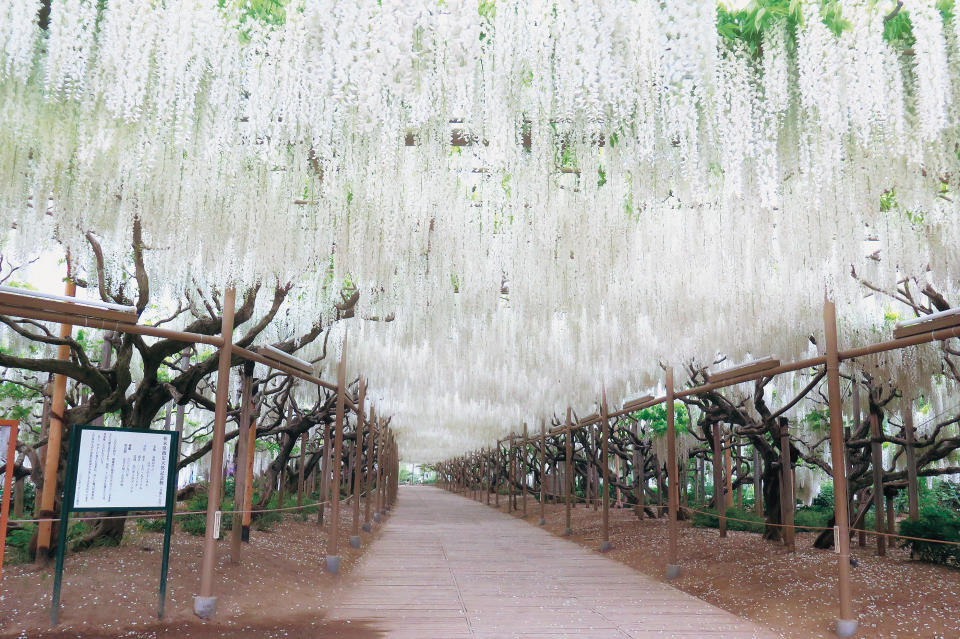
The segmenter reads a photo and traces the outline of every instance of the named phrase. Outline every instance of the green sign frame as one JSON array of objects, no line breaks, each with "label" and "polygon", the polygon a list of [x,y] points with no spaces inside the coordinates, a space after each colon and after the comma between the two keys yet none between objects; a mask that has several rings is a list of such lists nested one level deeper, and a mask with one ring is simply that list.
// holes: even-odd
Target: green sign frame
[{"label": "green sign frame", "polygon": [[[50,615],[52,625],[57,625],[59,620],[62,579],[66,551],[68,520],[70,512],[127,512],[131,510],[138,510],[136,506],[108,507],[74,507],[81,438],[83,432],[96,431],[105,431],[113,433],[134,433],[169,438],[168,447],[166,498],[165,507],[161,509],[165,514],[165,520],[158,609],[158,618],[163,618],[165,607],[166,589],[169,564],[169,554],[176,494],[179,433],[175,431],[140,429],[124,429],[87,425],[76,425],[71,428],[65,483],[60,515],[56,561],[56,569]],[[142,510],[158,510],[154,504]]]}]

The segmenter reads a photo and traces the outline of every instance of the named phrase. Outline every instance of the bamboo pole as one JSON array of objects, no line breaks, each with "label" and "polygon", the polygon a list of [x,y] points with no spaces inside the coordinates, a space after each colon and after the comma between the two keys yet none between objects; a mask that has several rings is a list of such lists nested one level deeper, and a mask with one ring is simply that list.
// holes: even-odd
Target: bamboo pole
[{"label": "bamboo pole", "polygon": [[842,637],[852,636],[856,631],[858,623],[853,611],[850,584],[850,569],[846,480],[842,416],[842,399],[840,389],[839,364],[839,355],[836,326],[836,313],[834,303],[827,298],[824,303],[824,319],[831,444],[831,456],[834,480],[834,504],[836,528],[835,540],[837,544],[839,577],[838,582],[839,614],[836,629],[838,635]]},{"label": "bamboo pole", "polygon": [[328,554],[326,558],[326,570],[334,575],[339,573],[339,525],[342,454],[345,409],[347,336],[345,332],[341,349],[341,357],[338,365],[337,396],[333,456],[332,460],[333,468],[331,510],[331,516],[329,526]]},{"label": "bamboo pole", "polygon": [[199,595],[194,598],[194,613],[201,618],[210,619],[215,615],[217,598],[213,596],[213,584],[216,561],[216,539],[213,535],[216,515],[220,506],[216,498],[221,494],[223,458],[231,360],[235,302],[235,289],[231,287],[225,290],[222,305],[221,335],[223,342],[219,355],[215,405],[215,413],[206,517],[204,552],[201,567]]},{"label": "bamboo pole", "polygon": [[666,367],[666,391],[667,401],[666,408],[667,430],[668,502],[669,524],[668,556],[666,574],[668,579],[676,578],[680,572],[678,553],[678,542],[679,528],[678,515],[679,507],[678,474],[676,451],[675,414],[674,397],[674,376],[672,367]]},{"label": "bamboo pole", "polygon": [[[55,506],[58,484],[58,472],[61,453],[62,438],[65,430],[64,416],[67,378],[64,374],[55,374],[53,378],[53,395],[50,407],[50,417],[44,461],[43,484],[40,500],[40,510],[37,516],[45,521],[39,521],[36,554],[36,563],[40,566],[46,565],[49,558],[52,528],[52,518],[56,516]],[[57,361],[68,361],[70,356],[70,345],[62,344],[57,347]],[[76,286],[71,277],[68,258],[68,275],[65,285],[65,295],[72,298],[75,294]],[[60,326],[59,338],[68,340],[72,334],[72,325],[64,323]]]}]

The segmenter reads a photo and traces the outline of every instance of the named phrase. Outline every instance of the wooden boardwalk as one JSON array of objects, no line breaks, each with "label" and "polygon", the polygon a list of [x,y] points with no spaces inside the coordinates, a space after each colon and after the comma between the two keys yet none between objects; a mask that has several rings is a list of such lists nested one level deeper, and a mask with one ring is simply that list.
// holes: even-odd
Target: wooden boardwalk
[{"label": "wooden boardwalk", "polygon": [[332,619],[368,620],[392,639],[505,639],[509,638],[590,639],[677,637],[726,638],[773,637],[777,635],[596,553],[469,499],[429,487],[401,487],[397,503],[380,537],[364,556],[329,613]]}]

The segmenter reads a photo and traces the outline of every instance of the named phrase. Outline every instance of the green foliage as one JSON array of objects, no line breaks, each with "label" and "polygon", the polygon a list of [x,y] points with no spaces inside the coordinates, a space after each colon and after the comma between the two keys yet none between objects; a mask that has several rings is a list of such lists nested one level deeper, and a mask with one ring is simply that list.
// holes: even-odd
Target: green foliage
[{"label": "green foliage", "polygon": [[[666,406],[662,404],[653,406],[637,411],[632,414],[635,419],[641,420],[659,436],[665,435],[667,426],[666,421]],[[682,402],[675,402],[674,409],[674,420],[675,428],[678,433],[684,433],[689,431],[689,413]]]},{"label": "green foliage", "polygon": [[[919,520],[915,522],[907,520],[902,521],[899,526],[901,535],[934,540],[948,541],[960,543],[960,516],[948,509],[937,507],[929,507],[921,510]],[[902,541],[901,547],[910,548],[911,554],[918,557],[923,561],[956,567],[960,567],[960,545],[956,545],[906,539]]]},{"label": "green foliage", "polygon": [[10,564],[27,563],[30,561],[29,552],[29,544],[35,529],[35,524],[27,524],[23,528],[13,529],[9,529],[6,540],[6,549],[4,559],[4,564]]},{"label": "green foliage", "polygon": [[[725,514],[727,520],[726,525],[728,530],[738,530],[758,533],[762,533],[765,528],[765,518],[755,513],[734,507],[727,507]],[[692,526],[701,528],[719,528],[719,518],[716,509],[702,508],[703,512],[693,513]],[[740,520],[747,521],[734,521],[729,518]]]},{"label": "green foliage", "polygon": [[801,530],[808,527],[811,529],[816,528],[825,528],[833,514],[833,507],[831,501],[831,505],[826,507],[822,506],[800,507],[795,512],[794,523],[798,530]]},{"label": "green foliage", "polygon": [[139,520],[139,527],[145,532],[161,533],[164,532],[165,526],[165,517],[154,517],[156,518],[144,519]]},{"label": "green foliage", "polygon": [[812,508],[823,508],[832,509],[834,505],[834,487],[832,482],[821,484],[820,492],[814,499],[812,503]]}]

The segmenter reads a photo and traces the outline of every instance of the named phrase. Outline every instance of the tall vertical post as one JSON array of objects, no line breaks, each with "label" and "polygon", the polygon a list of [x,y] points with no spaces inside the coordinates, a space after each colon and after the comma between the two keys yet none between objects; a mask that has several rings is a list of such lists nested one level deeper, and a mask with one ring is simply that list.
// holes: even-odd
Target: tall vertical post
[{"label": "tall vertical post", "polygon": [[353,491],[352,525],[350,543],[352,547],[359,548],[361,540],[360,535],[360,507],[363,459],[363,441],[365,417],[364,406],[366,386],[365,380],[361,378],[357,413],[356,417],[355,440]]},{"label": "tall vertical post", "polygon": [[667,446],[669,535],[668,550],[668,559],[666,573],[668,579],[676,578],[680,573],[678,554],[678,537],[679,529],[678,518],[679,502],[678,469],[676,453],[675,415],[674,398],[674,376],[672,367],[666,367],[666,394]]},{"label": "tall vertical post", "polygon": [[[246,465],[246,479],[243,491],[244,495],[241,532],[241,538],[244,543],[248,543],[252,518],[252,506],[254,482],[253,483],[257,420],[255,416],[251,420],[250,427],[247,434],[248,441],[247,452],[244,461]],[[257,387],[254,385],[253,408],[254,413],[256,413],[256,407]]]},{"label": "tall vertical post", "polygon": [[[908,508],[910,521],[918,521],[919,517],[917,469],[913,415],[913,399],[905,399],[901,410],[904,427],[907,474]],[[890,533],[895,532],[891,528]]]},{"label": "tall vertical post", "polygon": [[871,464],[873,484],[873,496],[875,520],[877,555],[883,557],[886,553],[886,538],[883,534],[885,527],[883,496],[883,478],[882,435],[877,414],[871,410],[868,418],[871,432]]},{"label": "tall vertical post", "polygon": [[527,499],[528,487],[527,482],[529,471],[527,460],[528,441],[528,432],[527,423],[523,424],[523,437],[522,444],[519,448],[519,465],[522,495],[522,514],[523,518],[527,518]]},{"label": "tall vertical post", "polygon": [[715,506],[718,512],[719,530],[719,535],[721,538],[726,537],[726,518],[725,516],[726,504],[724,485],[722,474],[723,457],[722,452],[722,437],[720,424],[716,421],[713,425],[713,436],[714,440],[713,461],[714,495]]},{"label": "tall vertical post", "polygon": [[512,435],[509,440],[507,478],[508,488],[507,511],[512,512],[515,508],[514,492],[515,462],[514,439]]},{"label": "tall vertical post", "polygon": [[493,472],[495,473],[494,490],[495,491],[494,498],[495,502],[494,504],[495,508],[499,509],[500,481],[502,475],[501,470],[502,452],[500,446],[500,441],[498,441],[496,445],[496,454],[494,468]]},{"label": "tall vertical post", "polygon": [[[376,446],[376,507],[373,518],[375,522],[379,522],[383,513],[383,477],[384,451],[386,439],[383,424],[379,421],[376,430],[377,435]],[[453,486],[452,467],[448,465],[449,482],[452,490]]]},{"label": "tall vertical post", "polygon": [[600,457],[602,480],[602,489],[601,539],[600,552],[606,552],[612,548],[609,538],[609,501],[610,497],[609,482],[609,421],[605,388],[601,391],[601,453]]},{"label": "tall vertical post", "polygon": [[574,486],[573,459],[571,408],[568,406],[566,414],[566,427],[564,435],[565,443],[565,469],[564,478],[566,482],[565,525],[564,535],[568,536],[572,534],[571,521],[571,513],[572,503],[575,485]]},{"label": "tall vertical post", "polygon": [[545,420],[541,419],[541,438],[540,447],[541,451],[540,480],[540,516],[539,525],[544,527],[545,523],[546,483],[546,435]]},{"label": "tall vertical post", "polygon": [[322,438],[322,452],[316,469],[313,474],[314,478],[314,486],[316,483],[317,473],[320,472],[320,504],[318,510],[318,525],[322,526],[324,523],[326,509],[329,508],[329,504],[331,496],[329,475],[331,464],[333,446],[331,436],[333,424],[325,424],[321,426]]},{"label": "tall vertical post", "polygon": [[213,536],[216,516],[220,506],[217,497],[221,494],[223,458],[232,348],[235,301],[235,288],[225,289],[222,306],[221,335],[224,343],[219,352],[218,369],[215,403],[215,414],[211,452],[210,473],[203,558],[201,563],[200,592],[194,599],[194,613],[201,618],[210,619],[215,615],[217,598],[213,594],[213,584],[216,561],[216,545],[217,539]]},{"label": "tall vertical post", "polygon": [[307,441],[308,441],[307,432],[302,432],[300,439],[300,462],[298,472],[298,481],[297,504],[298,507],[303,506],[304,481]]},{"label": "tall vertical post", "polygon": [[241,382],[241,409],[239,421],[235,460],[234,489],[234,513],[232,518],[231,535],[231,563],[237,564],[241,562],[242,519],[246,492],[249,433],[252,409],[251,405],[252,383],[254,368],[254,361],[243,362]]},{"label": "tall vertical post", "polygon": [[761,464],[759,451],[754,445],[753,450],[753,478],[754,500],[754,514],[763,515],[763,503],[761,479]]},{"label": "tall vertical post", "polygon": [[[53,394],[49,413],[50,417],[44,459],[44,480],[40,500],[41,505],[37,516],[45,521],[39,521],[36,554],[37,565],[45,565],[49,558],[53,518],[58,481],[57,482],[62,438],[65,427],[64,418],[67,376],[56,373],[53,378]],[[75,294],[76,286],[71,277],[68,255],[68,271],[65,286],[65,295],[72,298]],[[70,354],[70,345],[60,344],[57,350],[57,361],[68,361]],[[60,339],[70,339],[72,332],[72,324],[61,324],[59,335]]]},{"label": "tall vertical post", "polygon": [[795,543],[794,515],[795,507],[795,496],[794,492],[792,462],[790,447],[790,439],[787,427],[788,421],[785,417],[779,419],[781,443],[781,475],[780,479],[781,489],[781,517],[783,528],[785,545],[790,552],[795,552],[796,548]]},{"label": "tall vertical post", "polygon": [[372,532],[371,509],[371,503],[374,501],[372,492],[373,488],[374,456],[374,426],[376,422],[376,416],[375,407],[371,406],[370,415],[368,422],[367,441],[366,469],[365,478],[365,489],[366,497],[364,503],[364,522],[361,528],[366,532]]},{"label": "tall vertical post", "polygon": [[853,612],[850,583],[850,569],[847,500],[847,482],[845,474],[845,462],[842,417],[842,400],[840,388],[839,365],[839,354],[836,324],[836,312],[834,303],[825,297],[824,310],[825,342],[831,443],[831,456],[834,484],[834,504],[836,531],[835,540],[838,545],[838,566],[839,570],[838,591],[840,612],[836,627],[837,634],[842,637],[852,636],[856,631],[858,622]]},{"label": "tall vertical post", "polygon": [[631,432],[635,440],[632,446],[633,483],[636,500],[635,513],[638,518],[642,520],[644,516],[645,501],[646,478],[643,457],[639,449],[638,439],[638,429],[637,424],[634,420],[631,424]]},{"label": "tall vertical post", "polygon": [[339,522],[343,432],[345,412],[346,388],[346,372],[347,336],[345,332],[342,344],[340,360],[338,366],[337,393],[335,427],[332,463],[333,476],[331,488],[332,496],[329,529],[328,555],[326,559],[326,570],[333,574],[338,574],[340,561],[339,550]]}]

